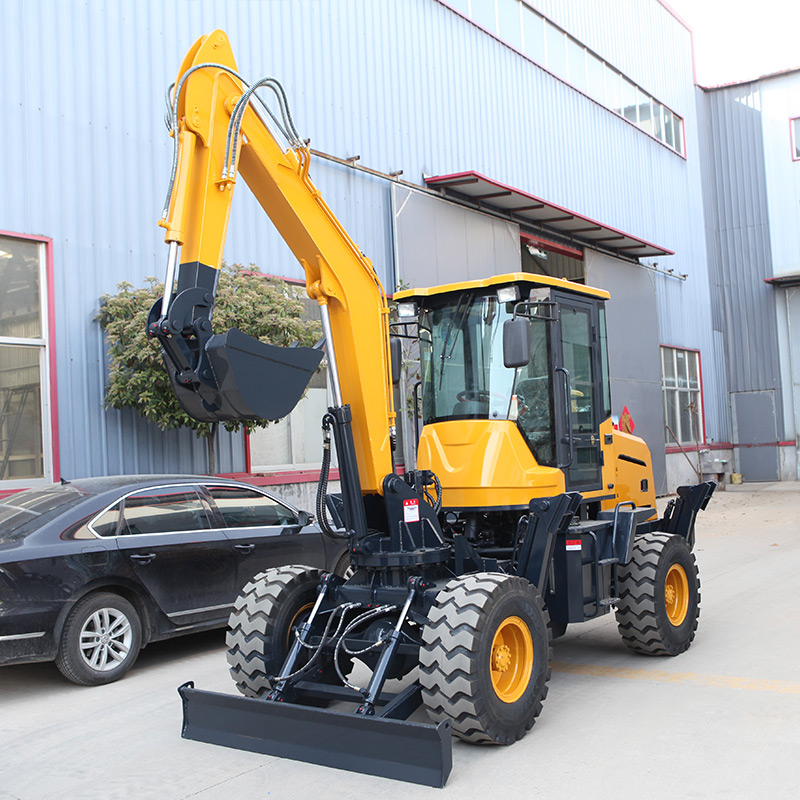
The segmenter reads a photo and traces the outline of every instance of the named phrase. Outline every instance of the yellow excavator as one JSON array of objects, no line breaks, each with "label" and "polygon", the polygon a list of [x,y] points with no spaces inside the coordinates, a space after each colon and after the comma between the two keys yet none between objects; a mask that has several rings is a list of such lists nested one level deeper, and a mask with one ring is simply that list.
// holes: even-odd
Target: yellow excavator
[{"label": "yellow excavator", "polygon": [[[180,687],[186,738],[442,787],[451,769],[451,735],[476,743],[513,744],[532,727],[547,694],[552,640],[567,627],[615,611],[623,643],[638,653],[673,656],[687,650],[695,635],[699,611],[699,579],[693,551],[695,515],[709,503],[714,482],[679,488],[662,517],[657,517],[650,454],[644,442],[612,425],[605,329],[606,292],[567,281],[521,273],[397,292],[393,312],[375,270],[342,227],[309,178],[310,151],[297,133],[282,86],[272,77],[249,84],[239,75],[226,34],[216,31],[198,40],[185,57],[169,94],[168,124],[176,148],[162,221],[169,250],[164,296],[150,311],[147,333],[159,341],[176,396],[189,414],[204,421],[277,419],[291,412],[325,354],[333,400],[321,422],[324,450],[316,513],[325,534],[346,540],[352,565],[348,579],[300,565],[268,570],[244,587],[229,621],[228,661],[239,695],[202,691],[189,682]],[[276,348],[235,330],[213,334],[211,318],[234,185],[241,175],[304,269],[308,294],[319,303],[324,339],[319,348]],[[392,459],[397,432],[392,386],[400,374],[402,336],[414,338],[420,353],[422,423],[415,470],[399,471]],[[338,456],[342,492],[327,494],[331,437]]]}]

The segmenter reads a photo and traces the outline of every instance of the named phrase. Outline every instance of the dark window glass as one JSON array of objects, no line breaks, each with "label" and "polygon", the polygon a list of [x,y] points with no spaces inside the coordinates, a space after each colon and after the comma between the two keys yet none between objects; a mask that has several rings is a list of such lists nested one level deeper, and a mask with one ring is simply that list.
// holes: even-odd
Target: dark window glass
[{"label": "dark window glass", "polygon": [[275,500],[254,490],[237,487],[209,487],[208,490],[228,527],[246,527],[288,525],[297,524],[297,518],[292,511]]},{"label": "dark window glass", "polygon": [[113,507],[103,512],[90,522],[90,526],[98,536],[114,536],[117,532],[117,526],[121,507],[121,503],[116,503]]},{"label": "dark window glass", "polygon": [[515,371],[503,366],[503,322],[511,318],[514,303],[498,303],[496,295],[474,296],[465,292],[458,296],[449,295],[431,301],[431,308],[424,310],[421,316],[420,347],[422,371],[423,418],[425,423],[454,419],[508,419]]},{"label": "dark window glass", "polygon": [[601,377],[603,393],[603,400],[604,406],[602,410],[602,421],[608,418],[611,414],[610,375],[608,359],[607,329],[606,324],[605,308],[600,305],[599,312],[599,331],[601,363]]},{"label": "dark window glass", "polygon": [[72,486],[57,485],[39,489],[33,489],[13,494],[0,501],[0,541],[14,541],[24,538],[64,511],[77,504],[87,497],[87,494]]},{"label": "dark window glass", "polygon": [[561,315],[562,341],[564,364],[571,376],[571,396],[570,400],[573,431],[576,435],[593,431],[597,425],[594,400],[594,380],[591,341],[591,324],[589,312],[577,309],[563,309]]},{"label": "dark window glass", "polygon": [[208,517],[200,499],[194,490],[182,486],[142,491],[125,498],[122,524],[120,532],[129,535],[202,530],[210,528]]},{"label": "dark window glass", "polygon": [[528,365],[518,370],[514,389],[517,409],[517,424],[539,464],[555,464],[555,435],[553,423],[553,400],[551,376],[550,327],[548,321],[535,319],[531,319],[530,332],[531,357]]}]

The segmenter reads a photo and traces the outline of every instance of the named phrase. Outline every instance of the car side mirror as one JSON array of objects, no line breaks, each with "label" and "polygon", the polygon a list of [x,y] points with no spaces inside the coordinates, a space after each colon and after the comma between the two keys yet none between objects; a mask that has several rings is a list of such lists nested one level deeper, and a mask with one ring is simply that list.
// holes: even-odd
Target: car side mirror
[{"label": "car side mirror", "polygon": [[300,510],[298,513],[298,524],[304,527],[312,523],[314,519],[313,515],[306,511]]},{"label": "car side mirror", "polygon": [[399,384],[402,365],[402,342],[400,338],[395,337],[390,339],[391,372],[392,376],[392,382],[395,386]]},{"label": "car side mirror", "polygon": [[523,317],[516,317],[505,322],[503,326],[503,352],[504,366],[508,368],[515,368],[524,366],[528,364],[531,356],[530,341],[530,321]]}]

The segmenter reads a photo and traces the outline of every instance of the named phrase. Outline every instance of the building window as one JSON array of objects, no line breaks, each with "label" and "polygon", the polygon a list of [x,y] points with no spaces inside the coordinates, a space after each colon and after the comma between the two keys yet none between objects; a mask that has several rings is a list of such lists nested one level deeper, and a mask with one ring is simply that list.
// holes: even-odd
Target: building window
[{"label": "building window", "polygon": [[[327,369],[323,360],[323,365],[314,375],[304,396],[292,412],[281,420],[272,423],[266,428],[256,428],[249,434],[250,461],[250,471],[254,473],[311,469],[318,469],[323,456],[321,421],[331,404],[328,396]],[[305,285],[294,287],[306,306],[305,316],[309,319],[320,320],[319,305],[305,294]],[[335,451],[333,447],[332,464],[336,463]]]},{"label": "building window", "polygon": [[667,446],[693,444],[704,441],[700,356],[698,351],[662,346],[661,352],[665,426],[665,434]]},{"label": "building window", "polygon": [[533,8],[527,0],[445,0],[451,7],[532,60],[660,141],[683,156],[684,144],[683,119],[664,106],[579,41],[557,26]]},{"label": "building window", "polygon": [[795,161],[800,160],[800,117],[797,117],[790,120],[790,129],[792,152],[792,159]]},{"label": "building window", "polygon": [[30,485],[31,481],[44,480],[52,475],[52,461],[50,452],[48,342],[46,247],[45,241],[0,234],[0,481],[5,488]]}]

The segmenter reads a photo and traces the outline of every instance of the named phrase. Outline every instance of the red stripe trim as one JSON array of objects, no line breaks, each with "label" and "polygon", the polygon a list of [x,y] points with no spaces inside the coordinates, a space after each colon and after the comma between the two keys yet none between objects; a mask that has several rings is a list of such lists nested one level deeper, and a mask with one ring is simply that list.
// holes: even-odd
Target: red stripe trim
[{"label": "red stripe trim", "polygon": [[[779,441],[777,442],[755,443],[713,443],[700,445],[701,450],[721,450],[741,448],[768,447],[794,447],[798,443],[794,441]],[[670,454],[685,452],[689,452],[696,453],[697,449],[695,444],[688,444],[682,449],[675,446],[670,446],[665,448],[665,453]]]},{"label": "red stripe trim", "polygon": [[523,242],[537,245],[543,249],[552,252],[568,256],[580,260],[584,260],[584,254],[582,250],[555,243],[537,236],[521,232],[520,237]]},{"label": "red stripe trim", "polygon": [[[234,473],[218,474],[217,477],[228,478],[260,486],[280,485],[296,483],[309,483],[319,481],[320,469],[310,470],[284,471],[269,473]],[[329,480],[335,481],[340,479],[339,470],[331,469],[329,475]]]}]

